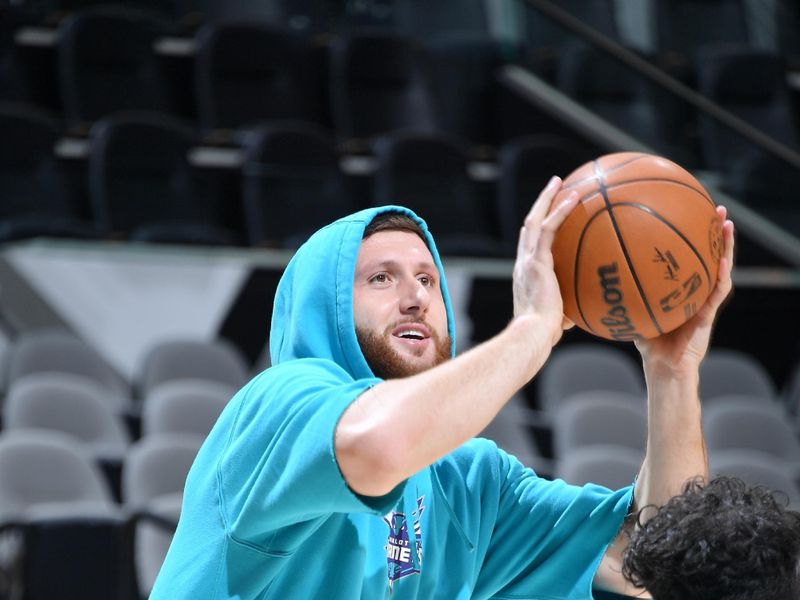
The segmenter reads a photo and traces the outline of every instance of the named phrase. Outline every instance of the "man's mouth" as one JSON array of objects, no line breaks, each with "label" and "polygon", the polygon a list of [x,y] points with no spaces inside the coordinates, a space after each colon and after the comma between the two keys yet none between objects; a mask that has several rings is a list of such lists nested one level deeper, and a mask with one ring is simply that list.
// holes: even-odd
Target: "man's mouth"
[{"label": "man's mouth", "polygon": [[392,336],[411,342],[423,342],[431,337],[430,331],[427,326],[421,323],[404,323],[394,328],[392,332]]}]

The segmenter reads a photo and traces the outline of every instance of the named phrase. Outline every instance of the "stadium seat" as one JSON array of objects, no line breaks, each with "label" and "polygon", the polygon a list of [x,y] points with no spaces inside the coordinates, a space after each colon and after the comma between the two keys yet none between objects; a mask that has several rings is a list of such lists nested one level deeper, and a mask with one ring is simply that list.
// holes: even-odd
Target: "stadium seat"
[{"label": "stadium seat", "polygon": [[[800,118],[796,115],[792,92],[786,80],[787,67],[783,57],[767,52],[738,48],[716,47],[700,51],[697,63],[698,88],[708,98],[752,126],[796,151],[800,150]],[[790,166],[710,117],[700,117],[699,122],[700,141],[704,158],[709,167],[724,175],[722,182],[724,188],[751,205],[761,208],[795,208],[795,197],[785,189],[783,182],[797,176],[797,169]]]},{"label": "stadium seat", "polygon": [[568,398],[554,411],[553,420],[554,455],[556,459],[568,456],[574,449],[594,445],[621,446],[641,451],[643,457],[647,439],[647,410],[644,396],[637,397],[624,392],[592,391],[577,394]]},{"label": "stadium seat", "polygon": [[376,205],[399,204],[409,207],[424,219],[436,237],[438,249],[444,254],[475,256],[502,256],[503,250],[499,238],[488,224],[497,219],[492,212],[493,206],[486,207],[480,204],[474,185],[468,173],[468,158],[463,144],[457,139],[443,135],[406,133],[382,137],[375,142],[374,151],[378,165],[374,177],[375,187],[373,197]]},{"label": "stadium seat", "polygon": [[182,495],[186,477],[202,442],[200,437],[186,434],[151,435],[138,441],[131,447],[126,457],[123,469],[123,497],[126,508],[140,516],[135,535],[135,563],[138,586],[144,598],[148,596],[166,554],[180,514]]},{"label": "stadium seat", "polygon": [[242,170],[242,186],[246,224],[250,245],[290,248],[296,248],[312,233],[322,226],[358,209],[345,188],[333,140],[327,132],[310,123],[294,122],[282,122],[263,126],[249,133],[245,139],[245,158]]},{"label": "stadium seat", "polygon": [[797,482],[786,469],[784,465],[776,462],[774,456],[756,451],[743,449],[731,449],[713,452],[709,456],[709,468],[711,475],[730,475],[740,478],[750,485],[763,486],[771,490],[781,492],[787,496],[790,503],[790,507],[796,510],[800,509],[800,489]]},{"label": "stadium seat", "polygon": [[568,398],[580,392],[605,390],[610,391],[626,392],[640,398],[645,394],[644,379],[640,369],[629,356],[622,351],[610,345],[585,343],[562,346],[556,349],[535,380],[540,408],[550,414]]},{"label": "stadium seat", "polygon": [[137,388],[141,398],[147,398],[158,386],[167,382],[184,379],[204,380],[228,385],[236,391],[248,380],[248,369],[242,354],[231,344],[223,340],[210,341],[194,340],[168,340],[156,344],[147,351],[142,358],[137,379]]},{"label": "stadium seat", "polygon": [[526,401],[523,395],[518,394],[509,401],[484,430],[478,436],[493,440],[501,449],[514,456],[524,465],[531,468],[541,477],[553,477],[553,461],[542,456],[536,444],[532,430],[528,427],[529,421],[529,410],[526,405]]},{"label": "stadium seat", "polygon": [[424,41],[445,35],[488,35],[488,20],[485,3],[480,0],[439,0],[434,3],[424,0],[393,0],[393,19],[395,29],[401,33]]},{"label": "stadium seat", "polygon": [[498,154],[499,177],[497,188],[497,201],[500,215],[499,219],[504,243],[511,257],[515,255],[520,229],[535,200],[553,175],[559,175],[562,179],[582,164],[594,158],[578,143],[560,136],[542,134],[517,138],[503,145]]},{"label": "stadium seat", "polygon": [[375,136],[399,130],[411,130],[419,132],[431,132],[438,128],[439,124],[426,56],[422,47],[409,38],[386,32],[361,32],[342,36],[331,45],[331,99],[333,124],[338,137],[347,140],[366,140]]},{"label": "stadium seat", "polygon": [[46,372],[33,374],[17,379],[9,389],[3,407],[3,423],[5,429],[20,429],[31,428],[53,430],[68,434],[81,442],[89,455],[99,462],[115,462],[120,464],[130,442],[130,437],[121,416],[115,412],[114,407],[101,387],[83,377],[65,373]]},{"label": "stadium seat", "polygon": [[784,464],[783,468],[794,475],[800,475],[800,445],[794,429],[787,421],[785,413],[778,407],[765,406],[761,404],[736,402],[724,404],[718,403],[704,411],[703,423],[709,454],[736,449],[758,451],[772,456],[774,461]]},{"label": "stadium seat", "polygon": [[729,349],[712,347],[708,352],[700,367],[700,397],[704,400],[717,396],[738,395],[760,396],[769,399],[774,399],[776,395],[775,386],[768,372],[759,362],[757,358],[745,352]]},{"label": "stadium seat", "polygon": [[101,119],[92,127],[89,161],[89,190],[96,221],[105,233],[112,237],[125,236],[135,240],[154,242],[215,245],[227,245],[235,242],[235,234],[225,229],[226,218],[222,208],[203,201],[203,196],[194,181],[192,168],[188,161],[188,155],[194,140],[193,132],[181,122],[162,113],[120,113]]},{"label": "stadium seat", "polygon": [[324,86],[326,73],[319,54],[308,40],[288,30],[267,26],[261,22],[225,23],[207,25],[197,35],[197,53],[195,63],[196,100],[199,119],[204,129],[234,129],[267,120],[284,119],[296,119],[325,124]]},{"label": "stadium seat", "polygon": [[13,558],[4,557],[11,569],[3,573],[2,582],[25,590],[24,598],[31,600],[116,598],[127,600],[136,597],[128,519],[114,502],[99,470],[82,451],[79,443],[66,435],[51,431],[17,430],[0,434],[0,513],[2,517],[0,528],[6,536],[21,536],[22,545]]},{"label": "stadium seat", "polygon": [[3,142],[0,152],[0,243],[25,238],[41,236],[91,239],[98,236],[94,226],[82,218],[77,207],[73,206],[64,189],[63,174],[54,153],[54,147],[60,135],[61,131],[57,121],[39,110],[23,105],[2,103],[0,107],[0,132]]},{"label": "stadium seat", "polygon": [[71,125],[82,126],[117,111],[126,110],[164,110],[166,106],[165,94],[153,48],[155,38],[168,32],[168,27],[148,14],[133,9],[100,7],[79,12],[68,18],[60,29],[57,46],[59,82],[64,114]]},{"label": "stadium seat", "polygon": [[[501,127],[499,111],[499,84],[496,78],[499,67],[513,58],[516,51],[510,44],[502,42],[486,34],[464,32],[444,34],[429,39],[425,45],[429,55],[433,89],[440,112],[439,127],[444,131],[479,145],[492,147],[498,144]],[[419,11],[427,18],[430,11]]]},{"label": "stadium seat", "polygon": [[337,30],[337,26],[345,24],[345,13],[355,7],[351,5],[364,6],[360,3],[343,3],[333,0],[206,0],[202,3],[206,21],[214,23],[239,23],[254,22],[286,27],[303,34],[331,33]]},{"label": "stadium seat", "polygon": [[619,446],[602,446],[594,445],[575,449],[557,461],[555,475],[560,479],[574,485],[584,485],[588,483],[593,483],[604,486],[610,489],[618,489],[632,484],[637,476],[641,467],[642,461],[641,452],[633,449]]},{"label": "stadium seat", "polygon": [[131,400],[130,386],[111,368],[101,355],[84,341],[68,331],[56,328],[43,328],[23,333],[14,340],[8,351],[7,362],[7,384],[11,386],[22,377],[34,374],[50,372],[65,373],[84,378],[100,386],[105,392],[103,396],[117,413],[124,413],[130,408]]},{"label": "stadium seat", "polygon": [[666,118],[671,114],[653,101],[653,90],[642,76],[606,54],[586,46],[577,46],[563,51],[559,59],[556,76],[557,86],[590,111],[649,146],[661,148],[676,126]]},{"label": "stadium seat", "polygon": [[[582,41],[533,6],[526,6],[523,20],[525,31],[525,42],[529,52],[534,70],[550,81],[554,81],[560,59],[564,52],[573,47],[586,45]],[[602,34],[615,40],[619,40],[619,28],[615,18],[614,0],[566,0],[558,3],[558,6]]]},{"label": "stadium seat", "polygon": [[216,422],[220,414],[237,389],[229,385],[206,380],[179,379],[159,384],[142,402],[142,436],[172,433],[186,433],[205,437]]},{"label": "stadium seat", "polygon": [[[733,47],[713,47],[702,51],[697,59],[698,89],[711,100],[755,127],[785,144],[796,147],[800,141],[800,132],[793,108],[790,90],[786,81],[786,65],[778,55]],[[709,166],[720,171],[733,173],[736,167],[735,163],[753,152],[753,145],[723,125],[707,117],[700,120],[702,141],[705,158]]]},{"label": "stadium seat", "polygon": [[653,8],[656,31],[655,45],[662,64],[674,73],[679,74],[683,69],[685,75],[691,76],[692,64],[699,49],[710,44],[732,44],[746,46],[750,44],[746,13],[746,3],[742,0],[653,0]]}]

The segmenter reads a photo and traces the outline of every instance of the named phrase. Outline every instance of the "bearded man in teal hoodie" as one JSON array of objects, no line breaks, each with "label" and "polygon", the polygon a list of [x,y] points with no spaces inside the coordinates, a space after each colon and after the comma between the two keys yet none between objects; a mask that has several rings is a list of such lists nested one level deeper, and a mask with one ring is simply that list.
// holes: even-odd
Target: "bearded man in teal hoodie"
[{"label": "bearded man in teal hoodie", "polygon": [[534,377],[567,327],[550,251],[555,231],[579,200],[574,193],[550,210],[562,183],[555,177],[536,201],[521,230],[513,278],[514,316],[504,331],[456,358],[453,316],[439,254],[423,220],[397,205],[370,209],[344,218],[318,231],[300,248],[287,267],[277,290],[270,339],[272,367],[253,379],[229,403],[201,449],[187,479],[179,525],[150,599],[155,600],[312,600],[591,599],[593,587],[639,594],[621,575],[625,517],[641,506],[664,504],[689,478],[708,475],[698,399],[699,364],[706,351],[716,311],[731,289],[733,226],[719,207],[725,245],[716,286],[704,307],[682,328],[656,339],[638,342],[648,386],[649,432],[646,455],[635,485],[616,491],[589,484],[581,488],[543,479],[488,441],[475,438],[517,391]]}]

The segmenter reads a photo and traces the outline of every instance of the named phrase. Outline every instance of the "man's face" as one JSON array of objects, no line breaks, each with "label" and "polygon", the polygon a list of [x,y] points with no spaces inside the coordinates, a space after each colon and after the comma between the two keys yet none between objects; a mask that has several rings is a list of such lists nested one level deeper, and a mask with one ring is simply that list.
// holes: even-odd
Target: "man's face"
[{"label": "man's face", "polygon": [[418,235],[405,231],[380,231],[362,241],[356,264],[353,293],[354,315],[357,336],[363,353],[376,376],[386,379],[413,375],[450,359],[450,341],[447,331],[447,315],[440,287],[439,274],[430,251]]}]

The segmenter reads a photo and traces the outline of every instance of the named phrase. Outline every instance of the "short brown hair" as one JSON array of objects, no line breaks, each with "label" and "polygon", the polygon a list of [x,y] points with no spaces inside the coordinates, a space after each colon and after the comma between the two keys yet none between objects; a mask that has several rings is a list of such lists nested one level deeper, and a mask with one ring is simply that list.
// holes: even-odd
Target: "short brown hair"
[{"label": "short brown hair", "polygon": [[366,227],[363,234],[362,239],[366,239],[371,236],[381,231],[405,231],[417,234],[427,245],[427,240],[423,231],[419,224],[412,218],[406,214],[395,212],[385,212],[377,215]]}]

